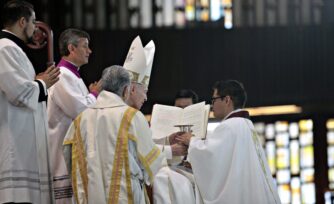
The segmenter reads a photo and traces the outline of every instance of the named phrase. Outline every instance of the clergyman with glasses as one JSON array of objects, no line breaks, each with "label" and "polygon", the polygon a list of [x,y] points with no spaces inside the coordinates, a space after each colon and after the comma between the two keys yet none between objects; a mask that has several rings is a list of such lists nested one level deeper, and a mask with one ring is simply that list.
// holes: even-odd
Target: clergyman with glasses
[{"label": "clergyman with glasses", "polygon": [[276,204],[281,203],[263,150],[247,111],[243,109],[247,98],[247,95],[243,85],[239,81],[233,80],[217,81],[213,87],[212,106],[214,115],[217,119],[222,120],[215,130],[203,140],[193,137],[188,133],[178,136],[177,140],[189,146],[188,153],[188,159],[191,163],[196,182],[201,193],[204,203],[210,203],[215,204],[222,203],[245,204],[243,203],[256,204]]}]

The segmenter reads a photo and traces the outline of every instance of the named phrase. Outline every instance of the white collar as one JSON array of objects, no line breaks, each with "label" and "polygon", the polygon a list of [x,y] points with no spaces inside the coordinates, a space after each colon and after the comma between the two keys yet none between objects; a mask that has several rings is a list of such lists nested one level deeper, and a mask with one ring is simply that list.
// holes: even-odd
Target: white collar
[{"label": "white collar", "polygon": [[102,91],[99,95],[95,104],[92,108],[97,108],[95,109],[104,108],[108,108],[122,106],[127,106],[127,105],[121,97],[111,92],[106,91]]}]

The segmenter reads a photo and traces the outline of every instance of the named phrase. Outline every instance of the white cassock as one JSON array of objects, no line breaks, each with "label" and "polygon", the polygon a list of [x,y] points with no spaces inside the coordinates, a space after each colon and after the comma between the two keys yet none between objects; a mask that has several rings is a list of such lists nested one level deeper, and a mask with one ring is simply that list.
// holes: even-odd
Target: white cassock
[{"label": "white cassock", "polygon": [[199,193],[199,191],[194,181],[193,175],[178,168],[163,167],[159,171],[155,178],[153,186],[153,198],[154,204],[202,204],[202,199]]},{"label": "white cassock", "polygon": [[146,203],[145,188],[144,184],[152,184],[154,176],[158,171],[165,159],[160,153],[159,148],[154,144],[148,124],[144,116],[141,112],[126,105],[120,97],[110,92],[102,91],[99,96],[95,105],[87,109],[75,119],[67,133],[64,142],[64,151],[65,159],[71,170],[72,183],[75,197],[77,203],[96,203],[100,204],[109,203],[129,203],[142,204]]},{"label": "white cassock", "polygon": [[[254,129],[252,122],[248,119],[241,117],[232,117],[222,121],[220,125],[215,129],[213,133],[207,136],[206,140],[192,138],[189,147],[189,151],[188,158],[191,163],[196,182],[205,204],[279,204],[280,200],[269,169],[264,152]],[[229,115],[237,113],[242,110],[236,110]]]},{"label": "white cassock", "polygon": [[57,203],[72,203],[72,190],[71,183],[63,155],[63,150],[62,146],[65,135],[72,121],[84,110],[96,102],[95,96],[89,92],[78,72],[76,67],[69,62],[62,59],[59,64],[61,74],[57,83],[49,89],[48,104],[47,108],[48,114],[49,136],[49,143],[51,166],[53,177],[53,181],[54,195]]},{"label": "white cassock", "polygon": [[154,139],[154,141],[157,145],[161,151],[168,160],[168,164],[172,166],[172,168],[166,167],[161,168],[155,178],[153,186],[153,198],[154,204],[183,204],[187,203],[192,204],[198,204],[203,203],[196,185],[192,174],[184,171],[178,168],[178,166],[182,161],[183,156],[172,156],[172,152],[171,147],[169,144],[168,137],[160,139]]},{"label": "white cassock", "polygon": [[38,102],[41,90],[45,92],[43,89],[40,90],[38,83],[34,81],[35,77],[35,72],[31,63],[22,49],[12,41],[3,37],[0,41],[0,203],[13,202],[25,202],[37,204],[53,203],[51,193],[51,178],[48,155],[47,126],[47,118],[45,106],[45,102]]}]

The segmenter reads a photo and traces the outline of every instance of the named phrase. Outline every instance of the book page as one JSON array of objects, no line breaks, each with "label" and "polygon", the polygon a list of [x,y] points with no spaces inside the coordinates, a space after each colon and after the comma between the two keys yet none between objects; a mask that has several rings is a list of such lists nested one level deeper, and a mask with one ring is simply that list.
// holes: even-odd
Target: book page
[{"label": "book page", "polygon": [[201,102],[201,103],[194,104],[185,108],[183,112],[183,114],[182,121],[183,125],[193,125],[192,128],[191,128],[195,137],[204,138],[205,136],[204,124],[205,122],[205,102]]},{"label": "book page", "polygon": [[176,125],[180,124],[183,109],[178,107],[155,104],[153,107],[152,115],[151,120],[151,125],[152,135],[153,139],[160,139],[170,135],[171,134],[179,131],[181,130],[177,127],[173,127]]},{"label": "book page", "polygon": [[208,123],[210,111],[210,105],[205,105],[204,121],[203,126],[203,132],[204,130],[203,134],[205,136],[201,138],[206,138],[207,132]]}]

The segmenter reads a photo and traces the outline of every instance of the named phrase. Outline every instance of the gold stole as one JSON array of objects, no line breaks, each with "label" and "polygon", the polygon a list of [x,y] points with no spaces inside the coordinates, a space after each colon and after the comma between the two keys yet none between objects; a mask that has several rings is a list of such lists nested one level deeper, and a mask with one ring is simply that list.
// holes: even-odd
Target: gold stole
[{"label": "gold stole", "polygon": [[71,145],[72,149],[72,172],[71,170],[72,184],[73,190],[76,201],[79,204],[77,185],[77,181],[76,172],[77,168],[79,167],[80,176],[82,181],[83,186],[85,195],[85,199],[88,200],[88,179],[87,166],[86,155],[84,146],[81,135],[80,128],[80,123],[82,114],[81,114],[74,120],[75,132],[72,140],[64,141],[64,145]]},{"label": "gold stole", "polygon": [[[137,110],[133,108],[128,108],[125,113],[122,119],[120,127],[117,138],[115,154],[112,173],[110,189],[109,194],[109,204],[118,203],[119,194],[120,190],[120,184],[122,176],[123,167],[125,166],[126,176],[126,182],[128,197],[128,203],[133,204],[133,199],[131,181],[131,174],[129,166],[128,155],[128,131],[131,124],[131,121]],[[83,143],[81,135],[80,126],[81,119],[82,113],[74,121],[75,131],[73,139],[68,141],[64,141],[64,145],[72,145],[72,177],[73,189],[76,201],[76,203],[79,203],[78,195],[77,182],[76,171],[79,166],[80,176],[83,184],[83,188],[86,200],[88,201],[88,182],[87,163],[86,158],[85,147]]]},{"label": "gold stole", "polygon": [[112,172],[111,182],[109,190],[109,197],[108,204],[117,204],[118,202],[121,184],[122,174],[123,168],[125,165],[126,181],[126,185],[128,197],[128,203],[133,204],[133,200],[131,180],[131,174],[129,166],[128,153],[128,148],[129,130],[131,123],[133,117],[137,111],[136,109],[130,107],[126,111],[122,119],[119,131],[118,132],[117,140]]},{"label": "gold stole", "polygon": [[[129,133],[129,129],[131,125],[132,120],[137,111],[136,109],[129,107],[125,112],[121,122],[120,128],[118,132],[114,159],[113,164],[111,180],[109,191],[109,197],[108,204],[118,204],[119,195],[120,191],[123,167],[125,169],[126,181],[127,195],[129,204],[133,204],[133,198],[131,180],[131,174],[129,165],[128,152],[128,140],[132,140],[136,143],[138,148],[137,138]],[[72,173],[71,171],[74,195],[77,203],[79,203],[76,172],[79,168],[80,176],[82,181],[85,198],[88,202],[88,182],[87,164],[85,146],[83,143],[81,135],[80,126],[81,119],[82,113],[74,120],[75,131],[73,139],[64,142],[64,145],[72,145]],[[155,146],[147,155],[143,156],[140,154],[140,150],[137,150],[138,155],[139,159],[147,172],[150,178],[151,183],[153,180],[153,175],[150,166],[157,158],[160,154],[160,150]]]}]

